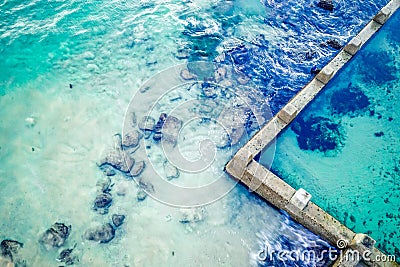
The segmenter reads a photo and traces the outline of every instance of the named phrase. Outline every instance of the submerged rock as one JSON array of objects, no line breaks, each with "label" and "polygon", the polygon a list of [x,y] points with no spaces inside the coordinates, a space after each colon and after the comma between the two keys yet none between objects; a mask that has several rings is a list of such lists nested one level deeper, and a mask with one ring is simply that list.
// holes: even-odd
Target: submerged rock
[{"label": "submerged rock", "polygon": [[118,227],[122,225],[126,217],[127,216],[123,215],[113,214],[112,217],[112,221],[115,227]]},{"label": "submerged rock", "polygon": [[84,234],[84,238],[88,240],[97,242],[102,243],[107,243],[111,241],[115,236],[115,231],[113,227],[110,223],[106,223],[106,224],[91,228],[87,230]]},{"label": "submerged rock", "polygon": [[369,99],[360,88],[351,86],[350,83],[347,88],[344,88],[340,90],[335,91],[332,95],[330,101],[331,107],[334,113],[353,116],[358,115],[355,113],[365,111],[370,104]]},{"label": "submerged rock", "polygon": [[154,187],[150,182],[145,180],[143,178],[139,180],[139,188],[137,193],[137,197],[138,201],[142,201],[146,198],[148,193],[153,193],[155,192]]},{"label": "submerged rock", "polygon": [[166,120],[168,116],[166,113],[161,113],[157,122],[154,127],[154,132],[159,133],[160,133]]},{"label": "submerged rock", "polygon": [[137,130],[133,130],[125,134],[122,140],[122,146],[125,147],[135,147],[139,145],[139,142],[143,135],[138,131]]},{"label": "submerged rock", "polygon": [[125,173],[129,172],[130,168],[132,167],[134,163],[134,159],[129,157],[130,156],[126,153],[116,151],[112,151],[114,152],[110,152],[103,160],[102,159],[99,165],[100,167],[106,165],[106,164],[111,166],[117,170],[118,170]]},{"label": "submerged rock", "polygon": [[145,130],[143,131],[144,135],[144,138],[147,139],[151,136],[152,132],[153,131]]},{"label": "submerged rock", "polygon": [[223,51],[222,53],[216,56],[214,60],[215,62],[220,63],[225,61],[226,57],[225,53]]},{"label": "submerged rock", "polygon": [[182,223],[195,223],[204,220],[206,213],[205,209],[203,208],[195,208],[193,209],[187,209],[181,210],[181,212],[182,214],[180,219],[178,220]]},{"label": "submerged rock", "polygon": [[[183,46],[178,47],[177,51],[174,54],[177,59],[187,59],[190,55],[190,48],[185,45],[181,45]],[[181,77],[185,79],[184,77],[185,76],[181,74]]]},{"label": "submerged rock", "polygon": [[[190,62],[190,60],[187,64],[187,69],[192,73],[197,76],[199,80],[204,80],[214,76],[214,65],[207,62]],[[198,39],[204,44],[202,45],[209,46],[207,45],[207,41],[203,38]],[[215,51],[211,52],[214,53]]]},{"label": "submerged rock", "polygon": [[136,127],[137,123],[137,119],[136,114],[135,112],[130,112],[132,113],[129,113],[128,117],[132,127]]},{"label": "submerged rock", "polygon": [[167,161],[165,161],[163,165],[165,174],[168,181],[169,180],[170,180],[178,178],[180,175],[180,173],[178,169],[170,163]]},{"label": "submerged rock", "polygon": [[299,147],[304,150],[318,150],[322,152],[339,149],[344,142],[344,135],[342,130],[339,124],[335,123],[328,118],[317,116],[312,116],[306,119],[298,117],[294,123],[292,124],[291,128],[297,135],[297,139]]},{"label": "submerged rock", "polygon": [[115,191],[118,196],[125,196],[129,190],[130,186],[130,183],[126,180],[124,181],[122,181],[116,184],[115,188],[114,186]]},{"label": "submerged rock", "polygon": [[329,46],[337,50],[341,49],[342,47],[342,46],[338,41],[334,40],[329,40],[325,43]]},{"label": "submerged rock", "polygon": [[121,135],[118,134],[114,136],[114,149],[108,153],[106,157],[100,161],[99,166],[100,167],[102,167],[106,165],[109,165],[122,172],[127,173],[129,172],[133,165],[135,161],[130,156],[127,152],[122,149],[122,140]]},{"label": "submerged rock", "polygon": [[251,59],[250,50],[243,44],[239,44],[228,51],[229,54],[232,58],[234,64],[237,65],[245,65],[249,63]]},{"label": "submerged rock", "polygon": [[231,146],[237,144],[240,140],[245,132],[245,126],[248,119],[249,118],[248,113],[248,109],[244,107],[226,107],[221,113],[218,118],[218,123],[222,126],[229,137]]},{"label": "submerged rock", "polygon": [[112,202],[112,198],[111,194],[107,193],[102,193],[98,195],[97,195],[94,201],[94,210],[98,211],[102,214],[104,214],[108,213],[108,208],[111,206]]},{"label": "submerged rock", "polygon": [[147,195],[147,194],[143,189],[139,188],[137,192],[137,200],[140,201],[144,201],[146,199]]},{"label": "submerged rock", "polygon": [[222,67],[218,67],[214,73],[214,78],[217,83],[223,80],[224,79],[225,79],[227,72],[226,68]]},{"label": "submerged rock", "polygon": [[110,191],[111,183],[111,179],[109,177],[105,177],[97,181],[96,186],[98,192],[101,192],[106,193]]},{"label": "submerged rock", "polygon": [[101,168],[104,174],[104,175],[108,176],[112,176],[116,175],[116,173],[114,169],[110,166],[106,165],[107,166],[104,166]]},{"label": "submerged rock", "polygon": [[136,161],[133,167],[130,172],[130,175],[134,177],[136,177],[140,175],[143,171],[146,165],[144,161]]},{"label": "submerged rock", "polygon": [[315,66],[313,66],[310,71],[310,73],[315,75],[319,73],[321,70],[322,69],[320,69]]},{"label": "submerged rock", "polygon": [[329,11],[333,11],[334,7],[333,2],[332,0],[320,0],[317,4],[317,6],[321,8]]},{"label": "submerged rock", "polygon": [[157,122],[154,127],[153,132],[154,130],[153,140],[157,142],[161,141],[162,135],[161,131],[165,121],[167,117],[167,114],[162,112]]},{"label": "submerged rock", "polygon": [[226,79],[222,80],[219,84],[219,86],[226,87],[231,87],[233,85],[232,81],[228,79]]},{"label": "submerged rock", "polygon": [[217,89],[218,89],[216,85],[212,82],[208,81],[204,81],[201,85],[201,89],[202,93],[203,96],[209,98],[216,98],[217,96]]},{"label": "submerged rock", "polygon": [[215,145],[219,148],[225,148],[229,146],[230,144],[230,139],[228,134],[224,128],[224,127],[218,124],[211,125],[210,132],[212,132],[212,136],[209,137],[212,138],[212,139]]},{"label": "submerged rock", "polygon": [[177,118],[173,116],[169,115],[170,116],[167,116],[163,124],[163,126],[161,130],[162,136],[163,141],[166,141],[173,144],[176,144],[179,133],[182,126],[182,121]]},{"label": "submerged rock", "polygon": [[56,260],[60,262],[66,263],[64,264],[66,265],[72,265],[79,261],[77,256],[75,255],[73,255],[73,251],[76,246],[76,243],[73,248],[70,248],[62,250],[59,254],[59,255]]},{"label": "submerged rock", "polygon": [[197,108],[199,114],[204,114],[210,116],[212,116],[214,111],[217,109],[218,105],[214,100],[215,99],[201,99],[196,107],[196,110]]},{"label": "submerged rock", "polygon": [[185,80],[189,80],[196,79],[197,77],[196,75],[192,73],[188,70],[187,69],[183,69],[180,73],[180,76]]},{"label": "submerged rock", "polygon": [[156,123],[154,118],[150,116],[144,116],[141,120],[138,125],[139,129],[143,131],[153,131]]},{"label": "submerged rock", "polygon": [[47,230],[45,232],[42,236],[39,241],[41,243],[48,249],[52,248],[53,247],[59,247],[63,245],[70,234],[71,230],[71,225],[68,226],[63,223],[59,223],[57,222],[54,224]]},{"label": "submerged rock", "polygon": [[2,241],[0,246],[1,250],[1,255],[5,257],[11,259],[9,260],[14,261],[17,257],[19,250],[24,246],[21,242],[9,239],[6,239]]},{"label": "submerged rock", "polygon": [[153,139],[154,141],[159,142],[162,138],[162,133],[160,132],[156,132],[155,134],[154,132]]},{"label": "submerged rock", "polygon": [[139,182],[139,187],[147,192],[151,193],[155,192],[154,187],[150,182],[143,179],[142,178]]}]

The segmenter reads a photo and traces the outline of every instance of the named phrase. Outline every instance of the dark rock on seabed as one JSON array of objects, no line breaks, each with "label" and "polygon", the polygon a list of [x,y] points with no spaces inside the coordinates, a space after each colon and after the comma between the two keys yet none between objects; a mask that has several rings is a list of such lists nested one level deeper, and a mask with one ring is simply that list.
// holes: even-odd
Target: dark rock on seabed
[{"label": "dark rock on seabed", "polygon": [[167,116],[163,124],[163,126],[161,130],[163,140],[168,142],[174,145],[176,144],[179,133],[183,123],[181,120],[173,116],[169,115],[170,116]]},{"label": "dark rock on seabed", "polygon": [[12,261],[15,259],[19,251],[19,249],[23,247],[23,243],[21,243],[21,242],[9,239],[6,239],[2,241],[0,246],[1,250],[1,255],[8,258]]},{"label": "dark rock on seabed", "polygon": [[[367,84],[373,83],[379,86],[382,86],[386,84],[397,80],[398,79],[396,75],[397,71],[397,67],[393,63],[395,59],[388,52],[382,51],[366,51],[361,55],[361,59],[358,65],[359,71],[363,81]],[[392,34],[393,36],[398,34]]]},{"label": "dark rock on seabed", "polygon": [[114,169],[110,166],[104,166],[101,168],[104,174],[104,175],[108,176],[112,176],[116,175],[116,173]]},{"label": "dark rock on seabed", "polygon": [[329,11],[333,11],[334,7],[333,2],[332,0],[320,0],[317,4],[317,6],[321,8]]},{"label": "dark rock on seabed", "polygon": [[138,125],[138,128],[143,131],[153,131],[156,123],[154,118],[149,116],[144,116],[141,120]]},{"label": "dark rock on seabed", "polygon": [[217,95],[217,87],[213,83],[206,81],[205,81],[201,84],[202,94],[203,96],[209,98],[215,98]]},{"label": "dark rock on seabed", "polygon": [[111,224],[110,223],[106,223],[106,224],[91,228],[87,230],[84,234],[84,238],[88,240],[97,242],[102,243],[107,243],[111,241],[115,236],[115,230]]},{"label": "dark rock on seabed", "polygon": [[230,145],[236,145],[240,140],[245,132],[245,125],[249,118],[251,111],[248,107],[244,106],[237,106],[235,107],[228,107],[223,109],[218,118],[219,124],[223,126],[228,135],[230,139]]},{"label": "dark rock on seabed", "polygon": [[140,188],[146,191],[147,192],[154,193],[155,191],[154,187],[150,182],[143,179],[142,178],[139,182],[139,188]]},{"label": "dark rock on seabed", "polygon": [[137,197],[138,201],[142,201],[147,197],[147,193],[154,193],[155,191],[154,187],[150,182],[145,180],[143,178],[139,180],[139,188],[137,192]]},{"label": "dark rock on seabed", "polygon": [[137,200],[140,202],[145,200],[147,196],[147,194],[143,189],[139,188],[137,192]]},{"label": "dark rock on seabed", "polygon": [[132,130],[132,131],[125,133],[122,140],[122,146],[125,147],[136,147],[139,143],[139,142],[143,135],[138,131],[136,130]]},{"label": "dark rock on seabed", "polygon": [[304,150],[318,150],[324,152],[331,150],[335,150],[339,148],[344,142],[344,135],[340,125],[327,118],[319,116],[312,116],[306,119],[299,117],[292,124],[291,128],[297,135],[297,139],[299,147]]},{"label": "dark rock on seabed", "polygon": [[[176,144],[179,133],[182,126],[182,121],[175,117],[171,115],[167,115],[166,113],[161,113],[157,122],[151,117],[147,116],[143,117],[139,124],[139,128],[144,132],[145,138],[148,138],[153,132],[153,140],[156,142],[162,141],[160,140],[166,141],[173,145]],[[138,165],[139,171],[139,175],[141,171],[145,166],[142,163]],[[137,172],[137,170],[134,170],[133,173]]]},{"label": "dark rock on seabed", "polygon": [[155,133],[160,133],[164,124],[164,122],[165,122],[167,118],[167,114],[165,113],[161,113],[159,118],[153,129]]},{"label": "dark rock on seabed", "polygon": [[140,175],[143,171],[146,165],[144,161],[136,161],[133,167],[130,171],[130,174],[132,177],[136,177]]},{"label": "dark rock on seabed", "polygon": [[350,82],[347,88],[344,88],[340,90],[335,91],[332,95],[330,101],[331,107],[334,113],[345,115],[355,116],[357,112],[362,112],[367,109],[370,104],[369,99],[360,88],[352,86]]},{"label": "dark rock on seabed", "polygon": [[342,46],[338,41],[334,40],[330,39],[332,40],[328,40],[326,43],[326,45],[327,45],[337,50],[338,50],[342,48]]},{"label": "dark rock on seabed", "polygon": [[64,264],[67,265],[72,265],[78,261],[79,261],[78,257],[75,255],[73,255],[73,251],[76,246],[76,243],[73,248],[70,248],[62,250],[56,260],[60,262],[66,263]]},{"label": "dark rock on seabed", "polygon": [[153,140],[156,142],[159,142],[160,141],[162,137],[162,133],[160,132],[155,132],[153,136]]},{"label": "dark rock on seabed", "polygon": [[105,178],[99,180],[96,184],[97,190],[98,192],[102,192],[106,193],[110,191],[111,183],[111,179],[109,177],[105,177]]},{"label": "dark rock on seabed", "polygon": [[180,175],[180,173],[178,169],[173,165],[167,161],[165,161],[163,165],[164,170],[167,180],[171,180],[179,177]]},{"label": "dark rock on seabed", "polygon": [[40,239],[39,242],[43,244],[48,249],[52,248],[53,247],[60,247],[63,245],[70,234],[71,230],[71,225],[68,226],[63,223],[59,223],[57,222],[54,224],[47,230],[45,232]]},{"label": "dark rock on seabed", "polygon": [[102,214],[104,214],[108,213],[108,209],[111,205],[112,201],[112,197],[111,194],[107,193],[102,193],[98,195],[97,195],[94,201],[94,210],[98,211]]},{"label": "dark rock on seabed", "polygon": [[106,156],[106,157],[101,160],[98,167],[102,167],[108,165],[122,172],[127,173],[128,173],[134,164],[134,159],[130,157],[128,153],[122,149],[122,138],[120,134],[116,134],[114,137],[114,149],[109,152]]},{"label": "dark rock on seabed", "polygon": [[118,227],[122,225],[126,217],[127,216],[123,215],[113,214],[112,217],[112,221],[115,227]]}]

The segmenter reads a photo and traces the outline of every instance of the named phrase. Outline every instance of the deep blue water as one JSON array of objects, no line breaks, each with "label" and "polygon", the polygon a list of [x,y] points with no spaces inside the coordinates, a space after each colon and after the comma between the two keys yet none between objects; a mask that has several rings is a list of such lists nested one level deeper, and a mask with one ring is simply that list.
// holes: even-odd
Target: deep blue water
[{"label": "deep blue water", "polygon": [[253,35],[237,36],[243,40],[242,45],[227,51],[228,58],[235,67],[241,70],[257,82],[266,97],[270,100],[271,109],[275,114],[297,92],[312,78],[311,71],[312,67],[321,68],[339,51],[325,43],[330,40],[334,40],[343,45],[351,39],[365,24],[387,1],[334,1],[334,11],[332,12],[316,7],[317,2],[301,1],[264,1],[264,5],[267,11],[266,15],[262,18],[264,24],[284,33],[276,36],[267,36],[262,33]]}]

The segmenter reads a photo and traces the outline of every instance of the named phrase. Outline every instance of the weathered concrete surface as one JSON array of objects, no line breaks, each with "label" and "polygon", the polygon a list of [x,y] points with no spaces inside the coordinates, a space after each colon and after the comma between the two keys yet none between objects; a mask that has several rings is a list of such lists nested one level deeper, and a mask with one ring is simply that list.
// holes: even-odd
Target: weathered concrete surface
[{"label": "weathered concrete surface", "polygon": [[233,162],[236,161],[236,155],[243,155],[243,150],[247,150],[246,154],[249,154],[253,158],[265,147],[274,140],[277,135],[287,124],[280,119],[276,116],[275,116],[255,135],[252,137],[244,147],[240,149],[228,164],[227,163],[226,169],[228,172],[233,171]]},{"label": "weathered concrete surface", "polygon": [[250,185],[254,184],[259,185],[258,188],[254,188],[255,192],[256,192],[265,199],[266,199],[274,205],[279,208],[283,209],[289,202],[292,196],[295,194],[296,190],[286,183],[285,182],[256,161],[252,160],[248,166],[241,180],[243,183],[250,187]]},{"label": "weathered concrete surface", "polygon": [[319,207],[310,201],[303,210],[290,202],[290,201],[297,191],[280,178],[253,159],[247,167],[240,181],[251,188],[251,184],[259,184],[259,188],[255,188],[255,192],[275,206],[288,212],[291,217],[315,233],[319,235],[332,244],[336,244],[340,240],[345,240],[349,245],[355,235],[355,233],[346,227]]},{"label": "weathered concrete surface", "polygon": [[380,11],[377,13],[373,19],[376,22],[380,24],[384,24],[390,16],[391,12],[391,10],[390,9],[385,7]]},{"label": "weathered concrete surface", "polygon": [[294,205],[297,209],[302,210],[307,206],[311,199],[312,195],[306,191],[302,188],[299,188],[301,189],[297,190],[290,200],[290,205]]},{"label": "weathered concrete surface", "polygon": [[344,48],[345,49],[343,50],[352,55],[355,55],[361,47],[362,43],[362,42],[359,36],[355,36]]},{"label": "weathered concrete surface", "polygon": [[333,76],[335,71],[335,69],[334,69],[328,64],[316,75],[316,79],[320,81],[325,84],[327,84]]},{"label": "weathered concrete surface", "polygon": [[289,103],[286,106],[279,111],[277,117],[287,124],[289,124],[297,115],[298,111],[296,107],[293,104]]},{"label": "weathered concrete surface", "polygon": [[[252,159],[246,167],[244,172],[241,176],[240,181],[251,188],[255,185],[254,191],[262,197],[278,208],[284,210],[295,220],[330,243],[336,246],[339,241],[345,242],[350,248],[359,252],[360,256],[367,250],[371,251],[370,259],[373,259],[385,257],[387,256],[374,247],[375,241],[365,242],[366,239],[373,239],[363,234],[357,234],[349,229],[314,203],[308,200],[304,208],[293,203],[291,199],[296,195],[297,191],[273,173],[257,162]],[[334,266],[348,267],[356,266],[359,261],[351,260],[339,259]],[[366,262],[366,265],[380,267],[393,267],[400,266],[395,262]]]},{"label": "weathered concrete surface", "polygon": [[230,161],[226,167],[226,170],[234,177],[238,179],[239,179],[243,176],[247,166],[253,159],[255,155],[251,153],[251,152],[244,148],[241,148],[236,154],[234,158]]}]

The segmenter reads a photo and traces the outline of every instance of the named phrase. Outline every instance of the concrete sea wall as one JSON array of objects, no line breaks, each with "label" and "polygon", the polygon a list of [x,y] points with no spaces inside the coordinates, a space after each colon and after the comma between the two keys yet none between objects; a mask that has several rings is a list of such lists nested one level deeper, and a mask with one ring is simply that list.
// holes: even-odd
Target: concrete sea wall
[{"label": "concrete sea wall", "polygon": [[374,246],[376,241],[367,235],[353,232],[311,201],[311,195],[303,189],[296,190],[266,168],[253,159],[272,142],[283,129],[288,126],[304,107],[310,103],[314,98],[334,76],[382,26],[400,6],[400,0],[392,0],[383,8],[374,17],[323,69],[294,97],[255,135],[241,148],[227,164],[225,169],[232,177],[240,181],[276,207],[285,211],[295,220],[313,232],[319,235],[343,251],[342,255],[347,255],[356,252],[360,255],[368,255],[369,260],[342,256],[332,266],[356,266],[360,261],[369,266],[399,266],[395,261],[379,261],[373,259],[385,259],[385,255]]}]

